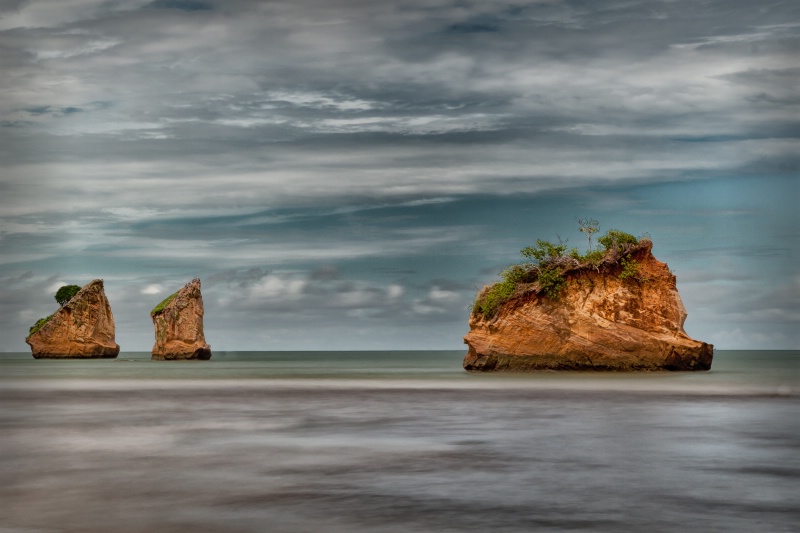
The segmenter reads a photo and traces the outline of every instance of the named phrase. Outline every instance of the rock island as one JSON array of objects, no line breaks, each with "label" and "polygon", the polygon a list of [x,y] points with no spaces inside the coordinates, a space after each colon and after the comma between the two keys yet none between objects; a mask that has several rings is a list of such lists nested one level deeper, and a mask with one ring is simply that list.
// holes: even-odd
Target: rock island
[{"label": "rock island", "polygon": [[[25,342],[31,347],[33,358],[116,358],[121,348],[115,341],[115,324],[110,305],[106,297],[102,280],[96,279],[80,289],[64,301],[62,306],[51,316],[41,319],[32,327]],[[66,287],[62,287],[56,297],[59,301],[59,296]]]},{"label": "rock island", "polygon": [[173,360],[194,359],[209,360],[212,354],[210,346],[206,343],[203,328],[204,307],[201,292],[201,281],[196,278],[181,289],[158,304],[151,312],[155,333],[155,344],[152,350],[152,360]]},{"label": "rock island", "polygon": [[483,288],[477,295],[469,320],[470,332],[463,338],[469,349],[462,364],[467,371],[594,370],[709,370],[712,361],[713,345],[689,338],[683,327],[687,314],[677,290],[675,276],[666,265],[652,256],[652,241],[612,229],[597,241],[602,245],[592,250],[582,255],[574,248],[567,254],[566,245],[537,240],[537,246],[523,249],[522,254],[529,262],[510,267],[501,274],[503,281]]}]

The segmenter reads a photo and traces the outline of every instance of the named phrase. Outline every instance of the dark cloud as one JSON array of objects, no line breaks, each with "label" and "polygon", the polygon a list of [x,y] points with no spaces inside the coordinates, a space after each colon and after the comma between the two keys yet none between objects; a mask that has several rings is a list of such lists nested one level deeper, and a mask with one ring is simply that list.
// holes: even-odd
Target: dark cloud
[{"label": "dark cloud", "polygon": [[450,25],[447,29],[448,32],[457,33],[482,33],[499,31],[499,27],[479,22],[474,22],[472,23],[462,23]]},{"label": "dark cloud", "polygon": [[156,9],[174,9],[188,11],[197,11],[210,10],[212,9],[212,5],[206,2],[194,0],[155,0],[146,5],[147,8]]},{"label": "dark cloud", "polygon": [[31,0],[0,0],[0,15],[9,13],[10,12],[18,11],[23,5]]}]

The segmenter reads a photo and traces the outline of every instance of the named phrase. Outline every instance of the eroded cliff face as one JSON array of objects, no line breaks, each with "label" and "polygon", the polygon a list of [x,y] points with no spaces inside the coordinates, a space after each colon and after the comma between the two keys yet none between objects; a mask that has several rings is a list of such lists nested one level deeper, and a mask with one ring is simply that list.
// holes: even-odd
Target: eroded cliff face
[{"label": "eroded cliff face", "polygon": [[159,308],[154,309],[151,315],[154,325],[156,342],[152,350],[152,360],[201,359],[208,360],[211,356],[211,347],[205,342],[203,327],[204,308],[201,292],[201,284],[199,279],[195,279],[170,298],[169,302]]},{"label": "eroded cliff face", "polygon": [[98,279],[86,285],[71,299],[65,304],[43,325],[26,339],[26,343],[30,345],[34,358],[115,358],[119,353],[120,347],[115,342],[115,324],[109,303],[104,292],[103,281]]},{"label": "eroded cliff face", "polygon": [[534,291],[507,301],[493,317],[487,319],[475,313],[470,317],[470,331],[463,340],[470,347],[464,361],[464,368],[471,371],[584,370],[709,370],[712,360],[714,346],[690,338],[682,328],[687,315],[677,290],[675,277],[665,264],[655,259],[651,253],[652,243],[646,241],[631,252],[631,258],[639,263],[639,279],[620,279],[621,266],[599,269],[583,267],[565,271],[566,287],[556,301]]}]

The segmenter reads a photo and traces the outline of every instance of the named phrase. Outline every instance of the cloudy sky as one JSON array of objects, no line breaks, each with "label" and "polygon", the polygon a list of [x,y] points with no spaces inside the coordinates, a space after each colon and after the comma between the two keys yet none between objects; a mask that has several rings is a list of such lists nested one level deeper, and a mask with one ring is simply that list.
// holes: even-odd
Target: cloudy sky
[{"label": "cloudy sky", "polygon": [[104,278],[123,351],[147,351],[154,344],[149,309],[197,275],[203,280],[206,337],[214,350],[375,349],[461,349],[472,296],[535,239],[568,238],[570,245],[584,246],[575,217],[596,217],[602,227],[652,235],[655,255],[674,269],[688,314],[686,332],[721,349],[796,348],[800,345],[800,217],[797,209],[800,149],[800,4],[794,1],[713,0],[384,0],[0,0],[0,351],[25,351],[28,327],[57,308],[52,296],[59,286]]}]

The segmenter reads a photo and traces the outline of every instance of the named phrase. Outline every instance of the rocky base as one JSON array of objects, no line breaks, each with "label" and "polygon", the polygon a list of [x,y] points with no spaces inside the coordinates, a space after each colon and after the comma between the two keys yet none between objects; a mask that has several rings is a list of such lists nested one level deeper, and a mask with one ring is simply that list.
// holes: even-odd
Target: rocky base
[{"label": "rocky base", "polygon": [[713,346],[703,343],[703,349],[697,354],[680,354],[676,352],[669,356],[652,360],[629,355],[616,358],[606,358],[596,361],[583,354],[512,355],[502,354],[480,355],[472,351],[466,355],[463,364],[465,370],[472,372],[490,371],[503,372],[524,372],[550,370],[557,371],[689,371],[710,369],[713,356]]},{"label": "rocky base", "polygon": [[34,359],[88,359],[111,358],[116,358],[121,350],[118,345],[113,348],[107,347],[92,353],[83,350],[77,353],[57,353],[35,352],[33,354]]},{"label": "rocky base", "polygon": [[211,347],[207,344],[206,346],[192,349],[193,350],[181,350],[176,348],[168,349],[163,353],[152,353],[152,360],[157,360],[161,361],[170,360],[208,360],[212,357]]}]

